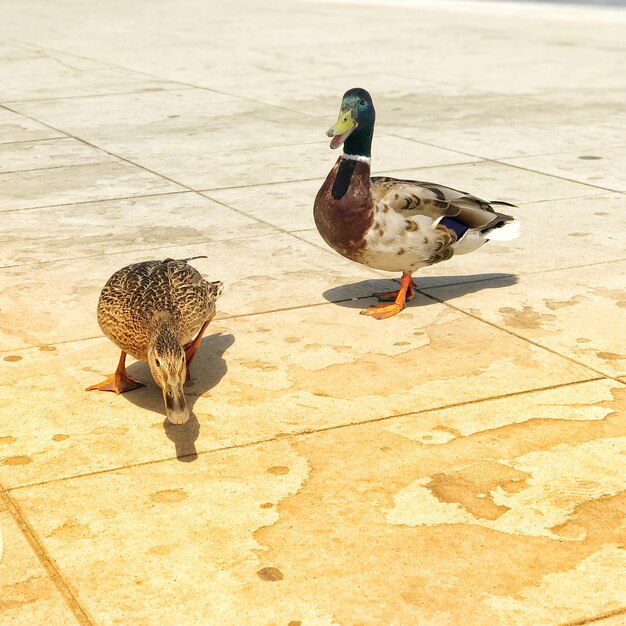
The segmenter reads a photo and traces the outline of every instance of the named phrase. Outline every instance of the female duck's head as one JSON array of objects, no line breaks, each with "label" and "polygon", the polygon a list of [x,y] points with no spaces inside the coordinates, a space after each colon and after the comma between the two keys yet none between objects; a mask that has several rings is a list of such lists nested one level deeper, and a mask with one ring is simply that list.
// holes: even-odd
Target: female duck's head
[{"label": "female duck's head", "polygon": [[185,351],[171,331],[164,329],[155,336],[155,339],[148,348],[148,363],[155,382],[160,386],[163,392],[167,419],[174,424],[185,424],[189,419],[190,415],[187,407],[183,388],[187,374]]},{"label": "female duck's head", "polygon": [[338,119],[335,125],[330,128],[326,133],[331,139],[330,146],[333,150],[344,144],[344,153],[369,157],[371,153],[371,144],[375,119],[375,109],[370,94],[363,88],[354,88],[349,90],[344,94]]}]

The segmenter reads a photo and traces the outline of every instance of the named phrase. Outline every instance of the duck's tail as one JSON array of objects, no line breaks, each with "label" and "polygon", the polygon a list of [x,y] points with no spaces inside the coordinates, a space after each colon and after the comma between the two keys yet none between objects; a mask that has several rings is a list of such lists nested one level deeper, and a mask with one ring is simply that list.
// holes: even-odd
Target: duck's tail
[{"label": "duck's tail", "polygon": [[193,260],[197,259],[208,258],[206,255],[198,255],[200,256],[196,256],[183,259],[179,259],[179,261],[187,262]]},{"label": "duck's tail", "polygon": [[507,241],[516,239],[519,235],[521,231],[521,226],[519,220],[513,220],[496,227],[484,233],[484,238],[488,240],[501,241]]}]

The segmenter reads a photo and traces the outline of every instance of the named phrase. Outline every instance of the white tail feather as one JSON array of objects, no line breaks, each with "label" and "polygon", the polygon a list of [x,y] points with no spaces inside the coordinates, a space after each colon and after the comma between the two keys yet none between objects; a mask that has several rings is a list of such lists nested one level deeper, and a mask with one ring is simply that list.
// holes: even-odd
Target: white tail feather
[{"label": "white tail feather", "polygon": [[520,221],[515,220],[507,223],[503,226],[496,228],[484,234],[485,239],[497,241],[507,241],[515,239],[519,236],[521,229]]}]

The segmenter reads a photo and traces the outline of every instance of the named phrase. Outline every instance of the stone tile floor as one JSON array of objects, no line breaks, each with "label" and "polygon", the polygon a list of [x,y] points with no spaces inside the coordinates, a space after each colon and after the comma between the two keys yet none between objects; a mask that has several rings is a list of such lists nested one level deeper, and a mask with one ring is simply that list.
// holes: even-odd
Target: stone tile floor
[{"label": "stone tile floor", "polygon": [[[626,9],[516,3],[436,2],[179,1],[175,3],[24,0],[3,5],[0,27],[0,366],[0,624],[348,626],[626,625],[626,73]],[[382,322],[358,316],[373,290],[392,287],[389,277],[345,261],[326,247],[313,227],[312,197],[334,160],[323,131],[334,121],[342,92],[357,85],[370,89],[378,109],[373,171],[430,179],[519,204],[524,236],[509,245],[497,243],[417,274],[421,294],[399,317]],[[187,392],[194,416],[185,427],[167,426],[155,384],[123,396],[84,393],[82,389],[113,369],[118,355],[96,326],[95,307],[102,283],[115,269],[136,260],[207,254],[195,264],[207,276],[226,284],[218,315],[201,347]],[[130,373],[148,382],[147,367],[132,363]]]}]

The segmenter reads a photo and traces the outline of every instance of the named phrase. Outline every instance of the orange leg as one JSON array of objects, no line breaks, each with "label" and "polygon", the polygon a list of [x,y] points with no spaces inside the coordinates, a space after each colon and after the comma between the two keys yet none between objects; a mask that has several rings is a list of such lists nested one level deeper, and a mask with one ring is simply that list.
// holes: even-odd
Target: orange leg
[{"label": "orange leg", "polygon": [[211,320],[207,320],[202,326],[194,340],[184,346],[185,353],[186,357],[187,377],[189,379],[190,367],[192,362],[200,345],[203,335]]},{"label": "orange leg", "polygon": [[[381,302],[394,302],[400,293],[401,289],[398,290],[385,292],[378,292],[371,295],[378,298]],[[414,292],[414,288],[417,286],[414,280],[411,280],[407,291],[405,301],[408,302],[414,299],[415,295]]]},{"label": "orange leg", "polygon": [[405,303],[407,300],[407,295],[409,300],[414,297],[413,282],[410,274],[403,274],[401,281],[401,285],[398,291],[393,304],[383,305],[375,305],[365,310],[361,311],[361,314],[373,317],[376,319],[386,319],[402,311],[405,307]]},{"label": "orange leg", "polygon": [[97,390],[114,392],[118,394],[141,387],[146,386],[143,384],[130,378],[126,373],[125,366],[126,352],[122,351],[117,369],[111,377],[98,384],[88,387],[85,391]]}]

